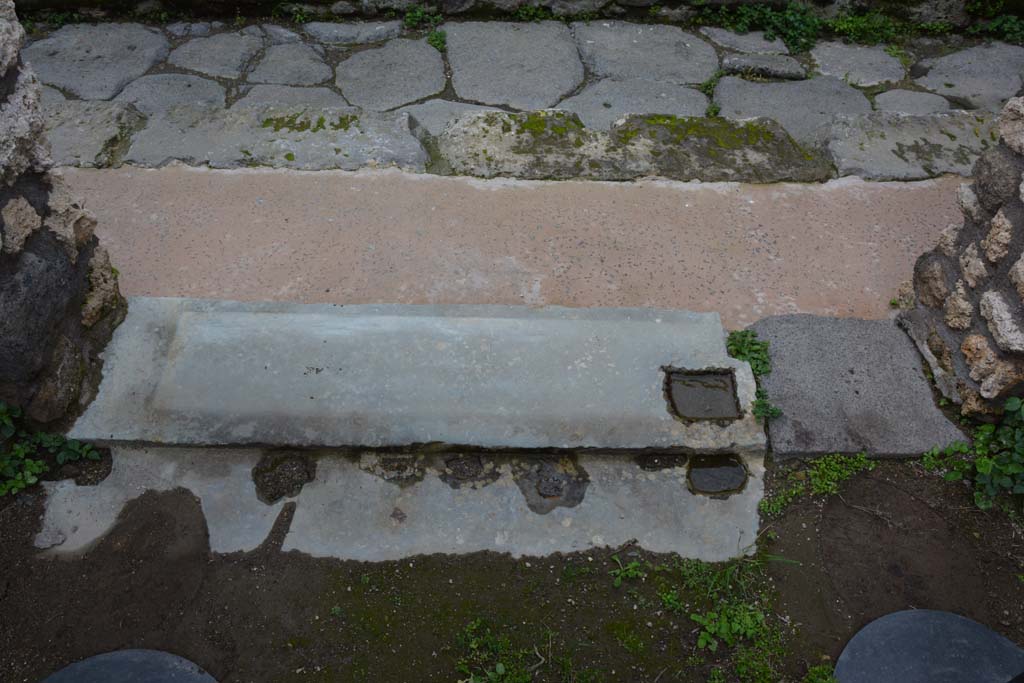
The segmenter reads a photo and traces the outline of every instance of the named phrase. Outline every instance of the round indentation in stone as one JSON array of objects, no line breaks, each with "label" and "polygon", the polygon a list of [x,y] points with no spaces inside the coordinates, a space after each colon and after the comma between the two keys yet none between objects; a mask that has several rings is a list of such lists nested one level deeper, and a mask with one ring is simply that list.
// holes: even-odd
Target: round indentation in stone
[{"label": "round indentation in stone", "polygon": [[258,498],[263,502],[270,505],[285,497],[294,497],[298,495],[305,484],[314,480],[316,473],[316,463],[314,459],[298,451],[269,451],[262,456],[260,460],[253,468],[252,475],[256,488]]},{"label": "round indentation in stone", "polygon": [[577,464],[573,458],[565,457],[559,459],[547,457],[530,460],[514,462],[512,467],[514,480],[523,494],[530,509],[539,514],[545,514],[559,507],[574,507],[583,500],[589,481],[589,476],[585,470]]},{"label": "round indentation in stone", "polygon": [[97,655],[70,665],[44,679],[42,683],[136,683],[140,682],[151,683],[217,683],[215,679],[194,663],[172,654],[155,650],[127,649]]},{"label": "round indentation in stone", "polygon": [[698,455],[691,458],[689,467],[688,476],[690,488],[694,493],[717,496],[739,492],[745,485],[748,475],[747,469],[737,455],[725,454],[723,455]]},{"label": "round indentation in stone", "polygon": [[477,488],[490,484],[498,479],[500,473],[493,457],[485,457],[477,454],[467,453],[460,453],[445,458],[442,470],[439,475],[440,479],[453,488],[461,488],[465,486]]}]

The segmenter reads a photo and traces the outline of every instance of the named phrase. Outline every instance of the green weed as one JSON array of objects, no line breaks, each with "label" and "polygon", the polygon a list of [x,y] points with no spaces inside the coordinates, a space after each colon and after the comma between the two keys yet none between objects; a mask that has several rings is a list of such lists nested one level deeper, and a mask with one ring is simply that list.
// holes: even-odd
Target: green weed
[{"label": "green weed", "polygon": [[907,34],[908,30],[905,24],[879,12],[875,11],[862,14],[844,14],[828,22],[828,27],[836,34],[853,42],[872,45],[882,43],[890,43]]},{"label": "green weed", "polygon": [[839,492],[842,484],[860,472],[874,470],[876,463],[868,459],[864,452],[851,456],[835,454],[825,456],[814,461],[803,469],[789,472],[785,483],[778,492],[764,497],[759,504],[760,513],[768,517],[780,516],[791,504],[804,495],[833,495]]},{"label": "green weed", "polygon": [[404,16],[403,21],[405,28],[410,29],[416,29],[424,27],[434,28],[443,22],[444,18],[440,13],[433,12],[429,7],[422,5],[417,5],[410,8]]},{"label": "green weed", "polygon": [[1012,396],[1004,404],[1004,414],[999,424],[981,424],[974,428],[972,445],[957,441],[943,449],[933,448],[922,456],[922,464],[927,470],[944,471],[944,478],[949,481],[969,481],[973,483],[975,504],[982,509],[990,509],[1000,498],[1019,505],[1024,498],[1024,400]]},{"label": "green weed", "polygon": [[752,413],[759,422],[762,422],[779,417],[782,413],[782,410],[771,404],[768,398],[767,393],[764,389],[757,388],[755,392],[755,399],[752,405]]},{"label": "green weed", "polygon": [[427,35],[427,43],[440,52],[445,52],[446,48],[446,31],[434,29]]},{"label": "green weed", "polygon": [[44,432],[31,432],[21,426],[22,413],[19,409],[0,401],[0,496],[17,493],[38,482],[39,476],[50,469],[42,457],[47,452],[59,465],[84,460],[100,460],[100,454],[93,446],[56,434]]},{"label": "green weed", "polygon": [[763,30],[768,40],[780,38],[792,52],[797,53],[808,51],[812,48],[822,29],[822,20],[815,16],[809,8],[796,2],[791,2],[780,10],[769,4],[753,4],[734,7],[703,7],[696,16],[695,23],[700,24],[721,26],[742,33],[754,30]]},{"label": "green weed", "polygon": [[512,16],[516,21],[529,22],[536,22],[553,19],[554,15],[549,8],[536,5],[523,5],[516,9]]},{"label": "green weed", "polygon": [[624,580],[629,579],[645,579],[647,575],[639,561],[630,561],[624,565],[617,555],[612,555],[612,560],[617,564],[617,568],[613,569],[609,572],[613,579],[613,585],[616,589],[621,586]]},{"label": "green weed", "polygon": [[753,374],[757,377],[770,374],[771,370],[771,365],[769,353],[769,342],[758,339],[757,333],[751,330],[737,330],[729,333],[726,346],[730,356],[739,360],[745,361],[750,364]]},{"label": "green weed", "polygon": [[827,664],[823,664],[809,668],[801,683],[838,683],[834,675],[834,670],[832,666]]}]

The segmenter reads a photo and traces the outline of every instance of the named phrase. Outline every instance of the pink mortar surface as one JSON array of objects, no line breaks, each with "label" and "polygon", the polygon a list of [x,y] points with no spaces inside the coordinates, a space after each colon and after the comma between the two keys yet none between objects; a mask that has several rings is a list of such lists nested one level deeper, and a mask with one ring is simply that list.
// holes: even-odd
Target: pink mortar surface
[{"label": "pink mortar surface", "polygon": [[486,181],[385,171],[305,172],[260,169],[220,171],[174,166],[158,169],[63,170],[73,189],[99,217],[98,234],[120,272],[122,292],[129,295],[340,303],[483,303],[574,306],[637,306],[719,311],[727,328],[741,327],[768,315],[799,312],[884,319],[900,282],[911,278],[915,257],[933,246],[942,228],[960,218],[954,194],[961,177],[910,183],[870,183],[848,178],[823,185],[744,185],[647,181],[636,183]]}]

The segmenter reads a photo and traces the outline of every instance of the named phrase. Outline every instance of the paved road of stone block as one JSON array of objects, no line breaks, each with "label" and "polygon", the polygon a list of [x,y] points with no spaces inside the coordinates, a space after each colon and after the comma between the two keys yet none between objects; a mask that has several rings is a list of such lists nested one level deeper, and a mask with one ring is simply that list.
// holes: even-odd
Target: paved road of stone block
[{"label": "paved road of stone block", "polygon": [[64,171],[75,195],[86,197],[99,219],[98,234],[119,269],[121,292],[133,295],[340,303],[483,303],[578,306],[650,306],[720,312],[728,328],[742,327],[769,315],[798,312],[883,319],[892,313],[887,305],[902,281],[910,279],[917,256],[934,245],[945,226],[961,218],[956,201],[958,178],[911,183],[866,183],[850,179],[819,185],[754,186],[647,181],[639,183],[485,181],[387,172],[297,172],[281,170],[214,171],[184,167]]},{"label": "paved road of stone block", "polygon": [[[194,164],[213,163],[190,142],[224,126],[225,112],[240,105],[271,104],[292,108],[292,114],[311,114],[324,107],[356,107],[354,113],[403,110],[412,114],[412,128],[422,141],[411,143],[409,129],[376,130],[374,142],[384,153],[367,154],[358,136],[332,143],[347,167],[391,165],[443,173],[455,168],[471,174],[484,156],[411,165],[409,157],[426,156],[449,125],[485,106],[527,111],[555,107],[575,112],[587,128],[610,131],[616,120],[631,114],[700,117],[709,111],[733,119],[764,116],[777,120],[799,143],[824,150],[839,175],[855,174],[874,179],[905,179],[964,172],[977,156],[980,146],[950,139],[938,114],[967,107],[985,118],[1022,87],[1024,48],[993,42],[949,49],[910,45],[903,62],[879,46],[858,46],[824,40],[807,53],[792,55],[778,39],[767,41],[762,33],[739,34],[710,26],[693,32],[671,25],[609,20],[582,22],[447,22],[441,27],[448,39],[443,53],[426,43],[425,31],[407,30],[399,19],[380,22],[314,22],[290,28],[269,23],[239,27],[217,22],[147,26],[136,24],[70,25],[37,39],[24,53],[46,85],[50,135],[68,142],[57,146],[57,162],[66,165],[154,164],[173,158]],[[146,137],[146,156],[124,154],[132,147],[122,127],[110,126],[110,109],[78,107],[73,121],[60,112],[62,99],[116,100],[135,107],[143,119],[126,134],[128,138]],[[294,144],[290,154],[224,155],[213,165],[332,168],[328,162],[309,163],[320,151],[296,148],[320,144],[312,140]],[[178,106],[206,109],[206,116],[176,119],[178,143],[167,132],[166,113]],[[900,118],[884,117],[850,121],[874,111],[921,116],[910,130]],[[844,144],[852,130],[865,132],[873,144]],[[235,129],[230,135],[242,150],[259,144],[260,133],[246,146]],[[579,162],[584,169],[601,164],[601,158],[582,156]],[[697,90],[700,85],[708,92],[723,71],[711,100]],[[736,169],[742,180],[762,181],[757,174],[743,176],[743,164]],[[642,174],[660,174],[663,170],[651,164]],[[88,138],[90,147],[74,142],[76,137]],[[942,159],[928,162],[933,147]]]}]

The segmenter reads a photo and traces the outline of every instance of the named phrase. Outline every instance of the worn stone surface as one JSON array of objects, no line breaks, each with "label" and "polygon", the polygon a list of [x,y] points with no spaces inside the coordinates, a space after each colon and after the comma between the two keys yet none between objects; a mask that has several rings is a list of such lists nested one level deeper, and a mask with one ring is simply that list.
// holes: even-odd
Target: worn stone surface
[{"label": "worn stone surface", "polygon": [[965,437],[938,409],[918,354],[909,338],[891,322],[825,318],[806,315],[768,317],[751,326],[761,339],[769,341],[772,372],[760,379],[773,404],[782,410],[782,415],[768,423],[774,456],[779,460],[866,451],[870,457],[916,457],[928,449]]},{"label": "worn stone surface", "polygon": [[[814,142],[820,140],[836,117],[841,114],[850,115],[869,112],[872,108],[866,97],[854,88],[833,77],[824,76],[803,81],[782,83],[756,83],[732,76],[722,78],[716,88],[714,98],[721,106],[721,115],[728,118],[741,119],[762,116],[775,119],[799,142]],[[793,106],[793,102],[801,102],[801,107]]]},{"label": "worn stone surface", "polygon": [[165,30],[174,37],[182,38],[183,37],[200,37],[208,35],[211,31],[211,26],[210,22],[181,22],[174,22],[165,26]]},{"label": "worn stone surface", "polygon": [[149,115],[180,105],[215,106],[225,106],[225,89],[218,83],[210,79],[184,74],[157,74],[142,77],[128,84],[116,98],[116,101],[130,104],[143,114]]},{"label": "worn stone surface", "polygon": [[296,43],[301,42],[302,38],[298,33],[279,25],[271,24],[260,25],[272,45]]},{"label": "worn stone surface", "polygon": [[968,296],[963,281],[958,279],[953,294],[946,299],[944,307],[944,320],[949,327],[956,330],[966,330],[970,328],[973,322],[974,308]]},{"label": "worn stone surface", "polygon": [[92,656],[74,663],[48,676],[42,683],[109,683],[113,681],[136,680],[154,683],[216,683],[215,679],[195,664],[181,657],[169,653],[153,650],[131,649],[123,649]]},{"label": "worn stone surface", "polygon": [[1024,69],[1024,48],[995,42],[990,44],[973,47],[941,57],[923,60],[919,65],[928,69],[927,75],[914,79],[917,84],[943,96],[957,98],[973,107],[998,111],[1008,99],[1017,94],[1022,85],[1021,73]]},{"label": "worn stone surface", "polygon": [[914,609],[889,614],[869,623],[850,640],[836,662],[835,677],[844,683],[876,683],[880,681],[900,681],[904,683],[932,683],[936,681],[1012,681],[1024,668],[1024,651],[1009,640],[981,624],[954,613],[923,609]]},{"label": "worn stone surface", "polygon": [[618,79],[641,78],[681,84],[699,84],[711,77],[718,68],[718,57],[713,47],[700,38],[673,26],[637,24],[619,21],[602,21],[598,22],[574,22],[572,28],[581,56],[593,75]]},{"label": "worn stone surface", "polygon": [[697,90],[664,82],[637,79],[625,81],[605,79],[587,86],[578,94],[564,100],[557,105],[557,109],[569,111],[578,115],[583,124],[589,128],[604,130],[610,129],[615,121],[628,114],[661,114],[688,117],[699,117],[704,115],[708,105],[708,99]]},{"label": "worn stone surface", "polygon": [[1013,265],[1008,274],[1009,279],[1014,286],[1018,295],[1022,302],[1024,302],[1024,254]]},{"label": "worn stone surface", "polygon": [[584,72],[569,28],[559,22],[548,22],[511,24],[478,22],[450,23],[443,26],[447,36],[447,58],[452,70],[452,84],[459,97],[484,104],[508,106],[519,109],[540,109],[551,106],[574,90],[583,80]]},{"label": "worn stone surface", "polygon": [[789,54],[789,51],[781,39],[777,37],[770,41],[766,39],[763,31],[753,31],[745,33],[740,33],[717,27],[704,27],[699,30],[704,36],[722,47],[742,53],[765,54]]},{"label": "worn stone surface", "polygon": [[938,95],[930,93],[898,89],[894,89],[876,95],[875,100],[876,110],[891,111],[917,115],[945,112],[950,109],[949,101]]},{"label": "worn stone surface", "polygon": [[1020,311],[1021,306],[1011,306],[999,292],[993,291],[987,291],[982,295],[980,305],[981,315],[985,318],[993,338],[1002,350],[1015,353],[1024,353],[1024,332],[1017,320],[1014,310]]},{"label": "worn stone surface", "polygon": [[127,83],[143,74],[168,54],[169,44],[166,38],[157,31],[137,24],[73,24],[61,28],[48,37],[25,48],[22,55],[43,82],[70,92],[84,99],[109,99],[116,95]]},{"label": "worn stone surface", "polygon": [[131,105],[123,102],[88,101],[66,101],[59,106],[46,111],[46,133],[50,141],[53,160],[58,165],[89,167],[103,167],[115,163],[127,144],[132,133],[142,125],[143,119]]},{"label": "worn stone surface", "polygon": [[[718,315],[653,309],[579,309],[508,307],[309,306],[168,299],[132,299],[127,317],[107,351],[108,368],[96,400],[71,431],[76,438],[188,445],[271,443],[284,446],[354,446],[381,447],[436,442],[493,448],[670,448],[713,453],[727,447],[744,457],[763,454],[765,436],[750,412],[755,387],[749,368],[728,356]],[[679,422],[668,413],[663,393],[664,367],[734,369],[742,418],[728,422]],[[174,348],[173,361],[167,354],[168,343]]]},{"label": "worn stone surface", "polygon": [[722,70],[728,74],[757,76],[765,78],[772,78],[798,80],[805,78],[807,74],[806,69],[800,62],[788,56],[773,54],[740,54],[738,55],[726,55],[722,61]]},{"label": "worn stone surface", "polygon": [[[392,481],[379,474],[380,454],[362,453],[354,458],[322,449],[314,482],[307,483],[293,500],[296,509],[282,547],[320,557],[377,562],[435,553],[462,554],[490,550],[518,557],[618,547],[629,541],[651,552],[670,552],[705,561],[724,561],[751,551],[758,531],[757,505],[763,494],[764,465],[760,456],[745,459],[749,477],[742,492],[719,499],[688,492],[686,458],[656,471],[645,471],[631,459],[617,455],[580,454],[574,467],[589,479],[581,503],[571,507],[558,506],[543,514],[532,511],[514,475],[537,460],[506,454],[479,455],[480,478],[456,483],[448,465],[459,452],[432,454],[423,459],[422,474],[411,482]],[[34,542],[56,557],[78,554],[109,532],[124,504],[147,491],[183,487],[200,499],[212,551],[221,553],[255,549],[265,540],[284,503],[266,505],[258,500],[250,470],[265,452],[260,450],[114,447],[112,474],[98,486],[78,486],[70,481],[45,484],[49,491],[42,527]]]},{"label": "worn stone surface", "polygon": [[224,33],[206,37],[193,39],[172,51],[167,59],[169,63],[179,67],[212,76],[230,79],[237,79],[242,75],[245,68],[262,47],[262,40],[256,37],[239,33]]},{"label": "worn stone surface", "polygon": [[258,450],[223,449],[213,453],[194,450],[136,448],[128,449],[116,448],[113,453],[111,474],[97,486],[77,486],[71,479],[45,483],[48,502],[42,528],[35,541],[36,545],[53,553],[70,554],[82,552],[112,528],[123,506],[146,490],[165,491],[179,487],[186,488],[200,499],[206,518],[211,551],[224,553],[255,550],[269,533],[285,501],[268,505],[258,499],[251,471],[262,455]]},{"label": "worn stone surface", "polygon": [[444,89],[446,81],[441,54],[423,40],[398,39],[390,41],[380,48],[364,50],[356,53],[338,65],[336,83],[349,102],[367,109],[381,111],[395,108],[439,93]]},{"label": "worn stone surface", "polygon": [[1007,255],[1013,238],[1013,225],[1003,209],[1000,209],[990,222],[990,228],[980,245],[990,263],[997,264]]},{"label": "worn stone surface", "polygon": [[304,31],[313,38],[324,43],[343,44],[361,44],[378,42],[398,37],[401,33],[402,23],[398,21],[387,21],[385,22],[360,22],[354,23],[310,22],[303,26]]},{"label": "worn stone surface", "polygon": [[887,82],[897,82],[903,79],[905,74],[904,67],[898,59],[886,53],[882,46],[861,46],[849,45],[839,42],[825,42],[819,44],[810,52],[820,74],[833,76],[853,85],[872,86]]},{"label": "worn stone surface", "polygon": [[260,105],[276,105],[292,107],[329,108],[344,108],[350,104],[340,95],[327,87],[298,87],[279,85],[255,85],[248,89],[242,97],[232,105],[232,108],[241,107],[250,107]]},{"label": "worn stone surface", "polygon": [[301,43],[289,43],[270,46],[263,57],[247,77],[248,82],[257,83],[299,86],[319,84],[329,80],[333,74],[332,70],[315,50],[309,46]]},{"label": "worn stone surface", "polygon": [[735,124],[723,119],[629,116],[608,132],[585,128],[573,113],[544,111],[527,114],[486,113],[466,116],[451,124],[439,139],[440,152],[456,173],[486,177],[500,176],[539,179],[560,179],[576,177],[607,180],[624,180],[650,175],[682,180],[713,180],[775,182],[782,180],[813,181],[829,177],[832,168],[823,159],[802,149],[774,122],[764,119]]},{"label": "worn stone surface", "polygon": [[891,112],[874,112],[851,117],[842,115],[832,124],[828,137],[827,148],[840,175],[857,175],[870,179],[886,179],[909,180],[932,177],[946,173],[968,175],[980,154],[995,144],[994,121],[983,112],[958,112],[929,115],[908,115]]},{"label": "worn stone surface", "polygon": [[433,136],[439,136],[450,123],[465,114],[473,112],[497,111],[493,108],[439,99],[434,99],[423,103],[403,107],[397,110],[400,113],[408,113],[414,124],[420,126]]},{"label": "worn stone surface", "polygon": [[227,110],[181,107],[151,117],[146,127],[135,136],[124,160],[130,163],[157,167],[173,159],[220,168],[261,165],[312,170],[333,168],[354,169],[366,166],[391,166],[422,171],[426,162],[426,154],[419,142],[411,133],[406,115],[367,114],[351,108],[319,108],[272,105],[236,106]]}]

